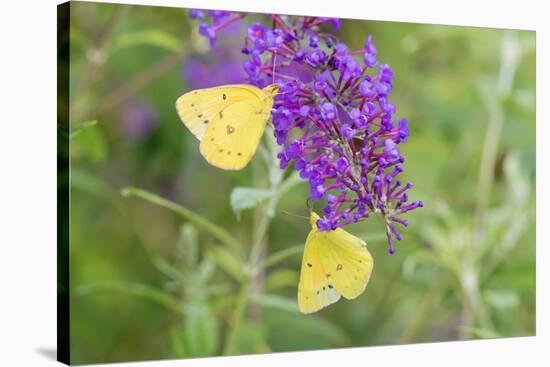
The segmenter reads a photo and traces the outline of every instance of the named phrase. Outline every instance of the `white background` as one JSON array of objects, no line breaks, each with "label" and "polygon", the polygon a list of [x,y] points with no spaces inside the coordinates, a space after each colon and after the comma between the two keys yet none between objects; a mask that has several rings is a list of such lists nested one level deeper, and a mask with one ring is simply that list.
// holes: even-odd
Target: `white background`
[{"label": "white background", "polygon": [[[0,45],[0,87],[2,92],[0,102],[0,250],[0,366],[55,366],[56,330],[56,40],[56,0],[13,0],[2,4],[0,24],[2,41]],[[393,366],[399,364],[430,366],[494,365],[505,366],[550,366],[548,302],[549,261],[547,248],[549,235],[545,230],[549,216],[544,210],[549,207],[548,193],[549,129],[543,121],[548,115],[549,66],[548,57],[550,12],[544,9],[544,1],[527,0],[517,1],[498,1],[462,0],[458,1],[396,0],[373,1],[341,0],[336,1],[306,0],[259,1],[255,0],[207,1],[172,0],[168,1],[121,1],[117,2],[175,6],[287,13],[353,18],[492,27],[529,29],[537,31],[537,336],[496,340],[345,349],[329,351],[271,354],[267,355],[124,364],[124,366],[274,366],[302,364],[328,366],[356,365],[373,366]]]}]

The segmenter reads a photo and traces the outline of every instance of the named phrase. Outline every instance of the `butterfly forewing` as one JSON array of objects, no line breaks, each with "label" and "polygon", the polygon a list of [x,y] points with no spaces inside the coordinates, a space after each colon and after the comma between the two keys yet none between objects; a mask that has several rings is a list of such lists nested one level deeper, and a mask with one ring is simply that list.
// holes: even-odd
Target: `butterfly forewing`
[{"label": "butterfly forewing", "polygon": [[254,101],[260,100],[264,97],[264,93],[258,88],[248,85],[229,85],[225,86],[195,90],[187,93],[178,98],[176,102],[176,109],[181,120],[194,136],[201,140],[209,126],[212,122],[216,115],[232,104],[247,100]]},{"label": "butterfly forewing", "polygon": [[230,170],[239,170],[246,166],[255,154],[257,148],[266,125],[270,110],[267,110],[260,100],[248,100],[248,99],[230,105],[212,118],[212,123],[206,131],[200,145],[200,152],[209,163],[219,168]]},{"label": "butterfly forewing", "polygon": [[300,274],[300,278],[298,288],[298,303],[300,311],[304,313],[310,313],[315,312],[339,300],[340,294],[334,288],[330,281],[327,277],[320,260],[319,253],[320,244],[317,230],[312,230],[308,236],[306,241]]}]

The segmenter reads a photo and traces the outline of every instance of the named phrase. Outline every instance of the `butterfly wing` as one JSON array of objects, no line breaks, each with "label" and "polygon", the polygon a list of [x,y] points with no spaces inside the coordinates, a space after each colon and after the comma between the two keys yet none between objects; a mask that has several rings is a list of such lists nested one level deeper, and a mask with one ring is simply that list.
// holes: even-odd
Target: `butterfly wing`
[{"label": "butterfly wing", "polygon": [[373,259],[366,246],[365,242],[342,229],[340,228],[332,231],[317,232],[319,247],[319,255],[320,261],[335,289],[347,299],[353,299],[359,296],[365,289],[369,280],[373,267]]},{"label": "butterfly wing", "polygon": [[299,310],[303,313],[313,313],[339,300],[340,296],[327,277],[319,255],[319,250],[322,245],[323,238],[319,236],[319,231],[313,229],[307,237],[303,257],[298,288],[298,300]]},{"label": "butterfly wing", "polygon": [[210,124],[219,113],[232,104],[247,100],[255,100],[265,98],[265,93],[258,88],[248,85],[228,85],[225,86],[195,90],[187,93],[179,97],[176,102],[176,109],[180,118],[184,124],[198,140],[201,140]]},{"label": "butterfly wing", "polygon": [[243,168],[247,165],[254,155],[257,149],[271,111],[271,103],[266,103],[263,99],[253,98],[249,98],[229,105],[212,118],[212,120],[201,141],[200,148],[200,152],[209,163],[219,168],[230,170],[238,170]]}]

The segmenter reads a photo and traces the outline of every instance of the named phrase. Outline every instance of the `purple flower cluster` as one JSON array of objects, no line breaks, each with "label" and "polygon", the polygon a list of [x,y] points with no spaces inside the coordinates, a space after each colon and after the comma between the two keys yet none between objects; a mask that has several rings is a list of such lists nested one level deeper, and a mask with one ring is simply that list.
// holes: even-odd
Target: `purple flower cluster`
[{"label": "purple flower cluster", "polygon": [[403,184],[397,177],[403,170],[404,158],[398,146],[408,140],[409,132],[407,119],[395,119],[396,107],[388,100],[393,88],[394,74],[390,66],[378,62],[376,49],[370,36],[366,40],[363,49],[351,51],[331,33],[319,31],[327,23],[338,29],[341,25],[339,20],[329,18],[270,15],[272,28],[256,23],[249,26],[242,52],[249,56],[243,65],[251,84],[263,87],[275,81],[280,87],[280,92],[276,97],[272,116],[275,137],[282,149],[278,156],[283,170],[292,162],[302,178],[309,181],[311,198],[316,201],[324,199],[327,204],[317,225],[320,231],[327,231],[366,219],[374,213],[380,213],[385,218],[389,252],[394,254],[394,239],[401,240],[402,236],[396,225],[408,226],[408,221],[398,217],[404,213],[423,206],[422,201],[410,202],[407,191],[412,187],[411,183]]}]

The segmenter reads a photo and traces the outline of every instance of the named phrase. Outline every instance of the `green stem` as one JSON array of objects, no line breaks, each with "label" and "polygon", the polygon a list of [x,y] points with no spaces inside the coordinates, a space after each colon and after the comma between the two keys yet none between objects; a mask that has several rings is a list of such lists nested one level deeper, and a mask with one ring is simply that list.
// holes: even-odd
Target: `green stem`
[{"label": "green stem", "polygon": [[[263,241],[268,229],[271,222],[272,216],[268,213],[261,213],[260,216],[259,223],[255,226],[253,243],[251,247],[249,258],[249,263],[253,269],[257,270],[257,262],[263,249],[262,246]],[[274,201],[272,199],[270,202]]]},{"label": "green stem", "polygon": [[235,352],[234,348],[236,337],[248,303],[249,303],[250,292],[254,279],[256,278],[258,269],[255,265],[256,260],[262,249],[263,239],[269,226],[270,217],[267,215],[262,216],[260,224],[255,227],[253,244],[252,244],[249,257],[248,266],[252,273],[242,283],[232,321],[223,353],[225,355],[231,355]]},{"label": "green stem", "polygon": [[237,301],[237,305],[234,312],[233,317],[232,323],[229,330],[223,353],[223,355],[232,355],[234,352],[234,347],[237,333],[240,322],[246,306],[248,301],[248,295],[251,283],[249,279],[242,284]]},{"label": "green stem", "polygon": [[248,263],[248,267],[251,271],[250,276],[245,279],[242,283],[240,292],[238,298],[237,305],[233,317],[233,321],[229,331],[223,354],[226,355],[230,355],[234,353],[235,340],[248,303],[249,303],[250,293],[253,282],[257,276],[258,268],[255,264],[260,253],[261,253],[263,240],[267,232],[271,218],[269,215],[264,214],[260,220],[260,224],[255,227],[253,235],[254,239],[250,250],[250,254]]},{"label": "green stem", "polygon": [[278,193],[269,200],[267,205],[257,208],[258,222],[254,227],[252,237],[252,243],[247,267],[251,270],[250,275],[241,285],[241,289],[239,294],[236,308],[233,317],[233,321],[229,331],[224,350],[224,355],[230,355],[234,353],[235,340],[247,306],[251,295],[251,290],[254,286],[259,287],[260,285],[253,283],[261,280],[260,273],[263,268],[259,267],[260,257],[264,248],[264,239],[267,233],[272,219],[274,215],[276,206],[281,195],[280,190],[285,184],[281,183],[283,175],[278,167],[276,155],[277,147],[275,142],[273,136],[266,134],[267,140],[268,151],[270,155],[266,157],[265,161],[269,175],[269,188]]},{"label": "green stem", "polygon": [[180,205],[149,192],[138,188],[129,187],[122,190],[122,195],[125,197],[131,197],[133,196],[141,198],[152,203],[170,210],[185,218],[198,227],[203,229],[210,233],[213,236],[233,249],[237,253],[241,253],[241,247],[238,241],[228,232],[224,229],[212,223],[203,217]]}]

